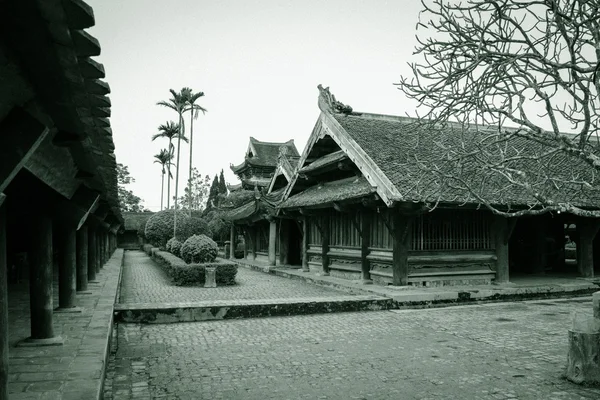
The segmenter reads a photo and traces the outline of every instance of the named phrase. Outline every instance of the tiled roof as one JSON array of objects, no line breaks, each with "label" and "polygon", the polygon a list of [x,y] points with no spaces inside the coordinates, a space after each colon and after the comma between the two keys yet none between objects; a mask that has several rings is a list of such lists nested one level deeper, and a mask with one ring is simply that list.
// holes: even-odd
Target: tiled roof
[{"label": "tiled roof", "polygon": [[292,157],[299,157],[299,153],[292,139],[286,142],[262,142],[250,136],[250,144],[249,146],[252,150],[252,156],[246,157],[242,163],[235,165],[231,165],[232,171],[237,174],[250,165],[265,167],[270,167],[274,170],[278,163],[278,159],[282,146],[286,149],[287,156]]},{"label": "tiled roof", "polygon": [[[600,194],[597,187],[590,188],[580,184],[567,184],[560,181],[583,180],[590,181],[592,169],[575,157],[571,157],[560,151],[545,155],[553,147],[515,136],[503,143],[485,142],[485,138],[490,136],[474,130],[463,131],[456,125],[434,130],[417,126],[414,119],[354,113],[349,115],[334,113],[334,117],[355,142],[361,147],[400,192],[403,201],[432,202],[438,201],[454,203],[480,203],[458,180],[440,177],[454,176],[467,183],[491,203],[501,205],[522,205],[536,203],[535,199],[520,186],[512,183],[498,173],[483,167],[497,161],[499,156],[519,158],[507,164],[528,174],[530,182],[539,182],[533,189],[538,193],[557,202],[567,202],[582,207],[598,207],[600,203]],[[460,162],[456,162],[457,148],[462,153],[477,152],[479,158],[467,157]],[[486,144],[488,152],[483,154],[479,150],[482,143]],[[546,176],[553,177],[554,181],[545,179]]]},{"label": "tiled roof", "polygon": [[326,204],[337,201],[359,198],[370,194],[376,191],[364,177],[352,177],[313,186],[287,199],[280,204],[280,208],[291,208],[311,206],[315,205]]},{"label": "tiled roof", "polygon": [[256,200],[251,200],[241,206],[231,210],[224,211],[222,216],[224,220],[233,221],[245,219],[253,215],[257,210],[257,204],[258,204]]}]

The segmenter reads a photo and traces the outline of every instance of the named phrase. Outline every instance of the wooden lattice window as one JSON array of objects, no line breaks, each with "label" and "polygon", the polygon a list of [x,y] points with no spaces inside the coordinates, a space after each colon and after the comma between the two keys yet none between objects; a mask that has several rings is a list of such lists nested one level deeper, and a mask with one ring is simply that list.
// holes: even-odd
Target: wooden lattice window
[{"label": "wooden lattice window", "polygon": [[491,233],[491,215],[487,212],[479,210],[437,210],[421,215],[414,220],[412,231],[412,250],[480,250],[493,248]]}]

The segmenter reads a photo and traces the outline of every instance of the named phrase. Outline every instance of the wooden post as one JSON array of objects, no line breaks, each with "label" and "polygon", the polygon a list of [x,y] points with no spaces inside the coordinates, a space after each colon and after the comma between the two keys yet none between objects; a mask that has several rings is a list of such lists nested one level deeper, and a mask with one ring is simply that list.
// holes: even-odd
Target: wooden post
[{"label": "wooden post", "polygon": [[288,259],[289,251],[289,244],[290,220],[281,220],[280,224],[280,252],[279,256],[280,260],[280,264],[283,265],[289,264],[289,257]]},{"label": "wooden post", "polygon": [[250,228],[251,243],[252,259],[256,261],[257,255],[257,246],[258,230],[256,226],[254,226]]},{"label": "wooden post", "polygon": [[393,271],[393,285],[407,285],[409,272],[408,257],[410,233],[411,221],[409,217],[401,214],[396,210],[391,209],[390,212],[392,213],[393,241],[393,260],[392,265]]},{"label": "wooden post", "polygon": [[361,233],[361,271],[362,279],[364,283],[372,283],[370,272],[370,263],[367,257],[369,254],[369,248],[371,244],[371,240],[370,236],[371,232],[372,214],[367,210],[365,210],[360,214],[362,218]]},{"label": "wooden post", "polygon": [[579,272],[583,277],[590,278],[594,277],[593,243],[595,237],[600,227],[600,225],[597,221],[585,220],[581,219],[576,223],[578,237],[577,250],[577,263]]},{"label": "wooden post", "polygon": [[322,220],[321,232],[322,240],[322,254],[321,252],[323,275],[325,276],[329,276],[330,272],[329,264],[330,265],[328,252],[329,254],[330,240],[330,231],[329,222],[330,220],[328,215],[325,215]]},{"label": "wooden post", "polygon": [[30,270],[30,303],[31,339],[48,339],[54,337],[53,322],[53,258],[52,235],[52,220],[47,216],[39,216],[32,226],[32,242]]},{"label": "wooden post", "polygon": [[77,273],[76,291],[86,291],[88,287],[88,227],[84,224],[77,232],[76,243],[77,251],[76,260],[77,270],[76,275]]},{"label": "wooden post", "polygon": [[230,259],[234,260],[235,242],[235,226],[232,222],[230,232]]},{"label": "wooden post", "polygon": [[100,230],[95,231],[96,241],[96,262],[95,264],[96,274],[98,274],[103,263],[102,242],[102,234]]},{"label": "wooden post", "polygon": [[508,219],[498,215],[494,215],[494,221],[492,225],[493,233],[493,237],[495,238],[496,266],[496,272],[495,283],[505,283],[509,282],[509,240],[516,223],[516,218],[512,218]]},{"label": "wooden post", "polygon": [[269,244],[268,251],[269,265],[274,266],[276,265],[276,251],[277,229],[277,223],[274,219],[269,222]]},{"label": "wooden post", "polygon": [[[7,273],[7,253],[6,242],[7,238],[6,225],[6,205],[1,205],[1,198],[0,201],[0,400],[8,400],[8,383],[9,361],[8,318]],[[0,197],[4,197],[4,195],[0,193]]]},{"label": "wooden post", "polygon": [[308,254],[309,230],[308,217],[304,216],[302,219],[303,232],[302,233],[302,272],[309,272],[310,270],[308,262]]},{"label": "wooden post", "polygon": [[533,255],[533,268],[532,272],[536,274],[541,275],[545,274],[546,264],[547,266],[547,260],[546,237],[548,233],[547,230],[547,222],[546,217],[547,216],[543,215],[532,219],[532,223],[534,220],[536,223],[534,231],[535,233]]},{"label": "wooden post", "polygon": [[97,254],[96,231],[92,227],[88,231],[88,281],[96,281],[96,274]]},{"label": "wooden post", "polygon": [[244,260],[248,260],[249,244],[250,239],[248,229],[247,227],[241,227],[244,240],[243,256]]},{"label": "wooden post", "polygon": [[65,225],[61,233],[62,239],[61,258],[59,266],[59,309],[69,309],[75,307],[76,277],[76,231],[74,226]]}]

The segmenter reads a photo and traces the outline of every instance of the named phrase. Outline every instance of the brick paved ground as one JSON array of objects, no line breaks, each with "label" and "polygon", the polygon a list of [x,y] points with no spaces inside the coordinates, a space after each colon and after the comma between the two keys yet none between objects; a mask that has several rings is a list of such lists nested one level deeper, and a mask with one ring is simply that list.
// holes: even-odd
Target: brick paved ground
[{"label": "brick paved ground", "polygon": [[236,300],[259,299],[298,298],[347,296],[348,293],[313,285],[305,282],[269,275],[239,267],[236,279],[237,285],[206,289],[202,287],[184,287],[172,285],[164,270],[142,251],[126,251],[125,256],[120,298],[120,303],[163,303],[186,302],[213,300]]},{"label": "brick paved ground", "polygon": [[118,328],[117,349],[107,375],[106,399],[340,399],[596,399],[600,398],[600,390],[576,386],[560,378],[566,359],[567,330],[570,324],[570,313],[575,310],[591,310],[591,299],[582,299],[493,304],[438,309],[350,313],[160,325],[121,324]]}]

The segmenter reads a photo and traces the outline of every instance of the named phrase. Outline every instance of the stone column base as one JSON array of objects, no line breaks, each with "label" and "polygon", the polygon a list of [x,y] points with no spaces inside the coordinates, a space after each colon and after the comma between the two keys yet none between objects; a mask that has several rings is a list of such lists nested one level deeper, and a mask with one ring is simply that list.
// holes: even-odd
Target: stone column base
[{"label": "stone column base", "polygon": [[17,347],[32,347],[55,346],[59,346],[64,344],[64,339],[60,336],[56,336],[52,338],[34,339],[30,337],[25,339],[21,341],[16,344]]},{"label": "stone column base", "polygon": [[64,308],[58,307],[54,309],[54,312],[57,313],[80,313],[82,312],[82,308],[80,307],[74,306],[76,307]]}]

